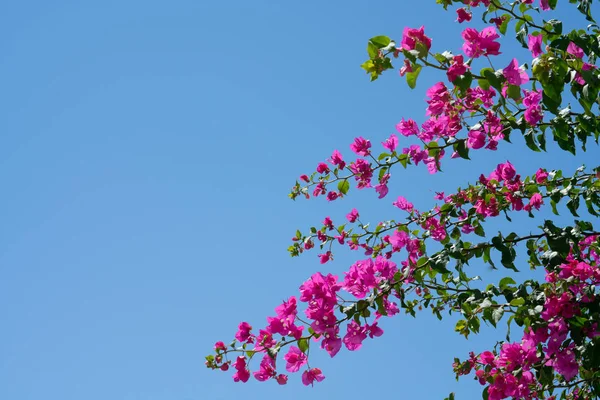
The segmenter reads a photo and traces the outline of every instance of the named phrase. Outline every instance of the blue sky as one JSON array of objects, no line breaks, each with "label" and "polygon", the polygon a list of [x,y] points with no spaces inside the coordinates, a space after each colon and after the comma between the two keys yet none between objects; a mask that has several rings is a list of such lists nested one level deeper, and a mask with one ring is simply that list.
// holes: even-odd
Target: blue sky
[{"label": "blue sky", "polygon": [[[358,255],[341,253],[331,265],[319,266],[316,253],[292,260],[285,251],[296,229],[316,224],[327,215],[338,221],[355,206],[366,220],[376,221],[395,213],[390,203],[401,193],[420,207],[430,207],[435,190],[452,190],[509,158],[525,174],[556,164],[571,170],[594,155],[537,154],[503,143],[497,153],[474,154],[474,162],[447,162],[444,173],[431,177],[422,167],[396,173],[389,197],[378,202],[372,193],[356,193],[338,202],[288,200],[287,194],[297,176],[311,171],[337,148],[349,156],[351,138],[362,135],[377,143],[389,136],[402,116],[424,120],[424,90],[442,77],[427,71],[414,92],[394,72],[372,84],[359,67],[366,57],[366,39],[383,33],[399,39],[404,26],[425,26],[436,50],[459,49],[461,27],[433,1],[372,3],[355,1],[306,2],[244,1],[119,1],[86,2],[58,1],[5,2],[0,8],[0,73],[2,84],[0,131],[0,221],[0,398],[14,400],[155,400],[248,399],[355,398],[377,394],[405,398],[443,398],[452,390],[468,398],[479,395],[481,387],[467,378],[457,385],[451,370],[452,358],[490,347],[498,334],[490,330],[468,342],[454,333],[451,321],[440,323],[425,312],[416,319],[403,316],[382,323],[385,334],[356,353],[342,352],[334,360],[319,354],[312,363],[322,368],[328,379],[312,389],[303,387],[294,375],[286,388],[272,383],[233,384],[230,373],[211,372],[202,363],[216,340],[230,341],[241,319],[259,327],[274,308],[316,270],[342,272]],[[513,229],[531,229],[518,218]],[[499,280],[502,271],[488,275]]]}]

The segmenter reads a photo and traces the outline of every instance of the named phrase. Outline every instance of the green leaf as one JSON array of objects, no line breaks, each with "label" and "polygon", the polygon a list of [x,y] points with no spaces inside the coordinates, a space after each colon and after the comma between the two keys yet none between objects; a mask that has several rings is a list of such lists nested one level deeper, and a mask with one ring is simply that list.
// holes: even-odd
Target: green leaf
[{"label": "green leaf", "polygon": [[510,85],[509,83],[507,93],[508,97],[514,100],[518,100],[521,98],[521,94],[520,87],[515,85]]},{"label": "green leaf", "polygon": [[469,150],[466,144],[466,140],[458,140],[453,146],[454,150],[458,153],[461,158],[469,160]]},{"label": "green leaf", "polygon": [[496,324],[502,319],[502,318],[504,314],[504,309],[501,307],[497,307],[492,313],[492,319],[495,325]]},{"label": "green leaf", "polygon": [[387,36],[382,35],[380,36],[376,36],[370,39],[370,42],[374,44],[378,49],[383,48],[387,46],[391,43],[391,39]]},{"label": "green leaf", "polygon": [[306,353],[309,347],[309,343],[307,339],[305,338],[303,338],[298,341],[298,348],[304,353]]},{"label": "green leaf", "polygon": [[525,299],[519,297],[512,300],[510,303],[511,306],[520,306],[525,304]]},{"label": "green leaf", "polygon": [[377,58],[379,55],[379,51],[377,47],[373,43],[369,42],[367,46],[367,51],[370,58],[373,59]]},{"label": "green leaf", "polygon": [[502,17],[503,20],[501,24],[498,28],[502,35],[506,35],[507,29],[509,23],[512,18],[510,14],[503,14]]},{"label": "green leaf", "polygon": [[469,87],[470,89],[473,78],[472,73],[466,72],[465,75],[462,75],[458,77],[454,80],[453,84],[460,89],[462,93],[466,92]]},{"label": "green leaf", "polygon": [[338,183],[338,189],[340,192],[341,193],[345,195],[347,194],[350,187],[350,185],[347,179],[344,179]]},{"label": "green leaf", "polygon": [[417,64],[416,63],[413,67],[413,71],[406,74],[406,78],[408,85],[413,90],[416,86],[417,79],[421,71],[422,67],[421,65]]},{"label": "green leaf", "polygon": [[505,277],[500,280],[499,287],[501,291],[503,291],[510,285],[514,285],[517,283],[510,277]]},{"label": "green leaf", "polygon": [[498,90],[500,93],[502,90],[502,82],[499,76],[496,75],[494,71],[490,68],[485,68],[481,70],[480,74],[487,79],[491,86]]}]

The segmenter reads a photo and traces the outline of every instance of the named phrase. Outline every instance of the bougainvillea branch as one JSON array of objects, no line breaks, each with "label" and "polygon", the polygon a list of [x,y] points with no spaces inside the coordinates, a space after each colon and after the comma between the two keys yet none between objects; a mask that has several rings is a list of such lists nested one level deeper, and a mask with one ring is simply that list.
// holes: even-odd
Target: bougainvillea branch
[{"label": "bougainvillea branch", "polygon": [[[590,399],[600,397],[600,267],[600,231],[592,222],[600,213],[600,166],[582,167],[572,172],[543,169],[522,174],[507,160],[450,194],[436,193],[437,206],[421,211],[402,195],[385,203],[404,212],[405,218],[366,223],[367,213],[352,208],[341,223],[328,217],[305,232],[297,231],[288,250],[295,257],[312,250],[323,265],[333,260],[338,249],[347,248],[362,255],[341,275],[314,273],[256,330],[249,322],[241,322],[232,342],[217,342],[205,363],[210,369],[233,370],[233,381],[270,380],[286,385],[289,373],[300,373],[303,384],[309,386],[326,379],[322,368],[310,364],[310,352],[322,349],[333,358],[340,350],[359,351],[364,341],[383,335],[382,320],[404,313],[414,315],[427,308],[441,320],[446,314],[459,316],[453,330],[466,337],[479,333],[482,322],[498,328],[506,320],[506,340],[481,353],[455,359],[453,370],[457,377],[472,374],[482,386],[485,399]],[[368,60],[361,66],[374,81],[400,61],[399,74],[414,89],[420,74],[428,68],[442,79],[426,91],[425,122],[419,125],[411,116],[399,116],[395,134],[379,139],[376,145],[363,136],[352,139],[347,151],[334,150],[309,173],[301,175],[290,192],[291,199],[323,196],[330,202],[349,195],[351,187],[374,190],[379,199],[388,199],[389,183],[400,167],[424,165],[431,174],[440,172],[447,159],[468,159],[473,151],[496,151],[503,142],[511,145],[511,135],[522,135],[529,150],[547,151],[547,137],[555,140],[559,151],[586,151],[590,140],[597,144],[600,133],[599,101],[600,73],[595,63],[600,52],[600,31],[591,14],[590,0],[570,0],[564,7],[576,7],[590,24],[587,29],[565,32],[559,19],[543,20],[544,12],[558,8],[558,0],[517,0],[511,3],[498,0],[436,0],[447,10],[455,5],[456,22],[466,25],[459,37],[462,53],[436,52],[434,40],[428,36],[425,27],[404,29],[399,42],[387,36],[372,37],[367,44]],[[518,213],[525,213],[537,223],[526,231],[487,235],[485,230],[499,215],[509,221]],[[517,42],[531,54],[530,60],[512,60],[497,70],[494,65],[513,29]],[[477,272],[481,265],[507,270],[507,276],[483,286]],[[573,222],[563,227],[548,219],[538,222],[544,208],[555,214],[571,213]],[[528,279],[517,284],[519,271],[525,267],[540,270],[545,280]],[[467,26],[478,12],[487,26],[481,30]]]}]

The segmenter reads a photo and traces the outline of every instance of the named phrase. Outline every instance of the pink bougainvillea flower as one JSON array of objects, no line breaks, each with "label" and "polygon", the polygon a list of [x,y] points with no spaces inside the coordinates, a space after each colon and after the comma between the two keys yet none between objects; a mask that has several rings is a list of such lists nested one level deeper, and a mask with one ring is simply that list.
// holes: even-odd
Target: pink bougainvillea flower
[{"label": "pink bougainvillea flower", "polygon": [[354,208],[351,212],[346,215],[347,220],[352,223],[353,223],[359,218],[359,214],[356,208]]},{"label": "pink bougainvillea flower", "polygon": [[541,184],[545,183],[546,182],[548,177],[548,173],[541,168],[536,171],[535,177],[536,183]]},{"label": "pink bougainvillea flower", "polygon": [[408,202],[403,196],[399,196],[395,202],[394,201],[393,205],[400,209],[410,212],[412,211],[414,207],[412,203]]},{"label": "pink bougainvillea flower", "polygon": [[235,335],[236,340],[240,342],[246,342],[251,343],[253,342],[253,338],[251,334],[252,326],[246,322],[241,322],[238,326],[238,330],[236,334]]},{"label": "pink bougainvillea flower", "polygon": [[404,62],[403,66],[401,67],[399,71],[399,75],[402,77],[407,73],[413,72],[412,65],[408,59],[405,59]]},{"label": "pink bougainvillea flower", "polygon": [[410,119],[406,120],[403,118],[396,126],[396,130],[401,134],[407,137],[409,136],[416,135],[419,133],[419,128],[417,124],[414,120]]},{"label": "pink bougainvillea flower", "polygon": [[472,17],[472,13],[463,8],[460,8],[456,10],[457,14],[457,20],[460,24],[461,23],[465,21],[471,21]]},{"label": "pink bougainvillea flower", "polygon": [[490,55],[497,55],[501,53],[499,51],[500,47],[500,43],[494,41],[500,37],[495,28],[493,27],[486,27],[480,32],[473,28],[467,28],[462,32],[462,36],[465,41],[463,45],[463,50],[468,57],[476,58],[478,57]]},{"label": "pink bougainvillea flower", "polygon": [[467,148],[478,149],[482,148],[485,144],[486,140],[486,136],[484,132],[480,130],[471,130],[468,134],[467,144]]},{"label": "pink bougainvillea flower", "polygon": [[295,372],[299,371],[302,366],[306,364],[307,360],[307,356],[296,346],[291,346],[288,352],[284,357],[287,363],[286,366],[286,370],[290,372]]},{"label": "pink bougainvillea flower", "polygon": [[540,208],[542,204],[543,206],[543,199],[540,193],[537,193],[533,194],[529,201],[529,204],[525,205],[523,210],[530,211],[534,208],[537,210],[541,209]]},{"label": "pink bougainvillea flower", "polygon": [[366,327],[360,325],[353,320],[347,325],[347,334],[344,336],[343,341],[348,350],[353,351],[359,350],[362,346],[362,342],[367,338]]},{"label": "pink bougainvillea flower", "polygon": [[328,165],[322,162],[320,163],[319,163],[316,170],[320,174],[328,173],[330,171]]},{"label": "pink bougainvillea flower", "polygon": [[404,28],[401,44],[402,48],[409,51],[417,49],[417,44],[422,44],[428,51],[431,47],[431,39],[424,34],[424,28],[423,26],[417,29],[409,28],[408,27]]},{"label": "pink bougainvillea flower", "polygon": [[550,10],[551,8],[549,2],[549,0],[540,0],[540,8],[543,10]]},{"label": "pink bougainvillea flower", "polygon": [[525,90],[525,96],[523,99],[523,104],[527,107],[524,116],[525,120],[532,126],[536,126],[543,118],[543,111],[540,103],[542,99],[542,92],[539,90],[535,91],[531,91]]},{"label": "pink bougainvillea flower", "polygon": [[519,86],[528,82],[529,81],[529,77],[527,73],[524,68],[520,67],[517,60],[513,58],[509,65],[503,69],[503,74],[509,84]]},{"label": "pink bougainvillea flower", "polygon": [[488,21],[491,23],[494,23],[498,29],[500,28],[503,23],[505,19],[505,17],[503,16],[500,17],[492,18]]},{"label": "pink bougainvillea flower", "polygon": [[225,342],[219,341],[215,343],[214,348],[217,351],[222,351],[226,350],[226,347],[224,343]]},{"label": "pink bougainvillea flower", "polygon": [[236,360],[233,365],[237,372],[233,375],[233,378],[234,382],[247,382],[250,376],[250,372],[249,371],[246,367],[246,360],[244,356],[239,356]]},{"label": "pink bougainvillea flower", "polygon": [[323,254],[319,254],[318,257],[320,258],[320,262],[321,264],[325,264],[326,263],[332,259],[332,255],[331,251],[327,251],[327,252]]},{"label": "pink bougainvillea flower", "polygon": [[464,59],[462,55],[453,56],[453,60],[447,72],[447,76],[450,82],[454,82],[459,76],[464,75],[469,67],[468,65],[464,64]]},{"label": "pink bougainvillea flower", "polygon": [[365,139],[362,137],[358,137],[354,139],[354,141],[350,146],[351,150],[357,154],[361,156],[366,156],[370,154],[370,150],[371,144],[369,140]]},{"label": "pink bougainvillea flower", "polygon": [[513,165],[508,161],[506,163],[500,164],[498,165],[496,170],[498,174],[501,178],[503,180],[509,181],[513,179],[516,175],[516,171]]},{"label": "pink bougainvillea flower", "polygon": [[584,53],[582,49],[574,43],[572,42],[570,42],[568,46],[566,52],[576,57],[577,58],[583,58],[585,54]]},{"label": "pink bougainvillea flower", "polygon": [[320,382],[324,380],[325,376],[323,375],[321,370],[317,368],[312,368],[312,369],[305,371],[302,375],[302,381],[305,386],[312,385],[313,385],[314,381]]},{"label": "pink bougainvillea flower", "polygon": [[542,48],[542,39],[543,39],[542,35],[528,35],[528,47],[534,57],[537,57],[543,53]]},{"label": "pink bougainvillea flower", "polygon": [[332,164],[337,166],[341,169],[345,168],[346,163],[345,163],[341,154],[338,150],[334,150],[330,160],[329,160]]},{"label": "pink bougainvillea flower", "polygon": [[269,354],[265,354],[260,364],[260,367],[258,371],[254,372],[254,377],[259,381],[265,381],[272,378],[276,376],[275,363],[275,359],[270,356]]},{"label": "pink bougainvillea flower", "polygon": [[391,152],[394,152],[398,145],[398,138],[395,134],[391,134],[389,138],[382,142],[383,147],[387,149]]}]

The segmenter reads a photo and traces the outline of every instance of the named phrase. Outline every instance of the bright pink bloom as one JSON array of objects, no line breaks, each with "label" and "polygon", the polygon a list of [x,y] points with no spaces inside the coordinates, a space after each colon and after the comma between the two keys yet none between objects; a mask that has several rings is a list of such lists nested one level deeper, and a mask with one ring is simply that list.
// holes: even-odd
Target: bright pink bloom
[{"label": "bright pink bloom", "polygon": [[574,343],[571,343],[568,347],[559,352],[555,354],[555,359],[547,362],[546,365],[550,365],[568,381],[574,378],[579,372],[579,366],[576,359],[574,351]]},{"label": "bright pink bloom", "polygon": [[348,272],[344,272],[345,276],[343,289],[360,299],[364,298],[366,294],[376,287],[378,283],[375,274],[375,266],[371,258],[362,261],[358,261],[351,266]]},{"label": "bright pink bloom", "polygon": [[346,164],[343,159],[341,154],[338,150],[334,150],[330,160],[329,161],[334,165],[338,166],[340,170],[341,169],[345,169],[344,168]]},{"label": "bright pink bloom", "polygon": [[318,256],[320,259],[320,263],[323,264],[324,264],[331,260],[332,256],[332,255],[331,251],[327,251],[327,252],[323,254],[319,254]]},{"label": "bright pink bloom", "polygon": [[397,200],[392,204],[400,209],[410,212],[412,211],[414,207],[412,203],[408,202],[403,196],[399,196]]},{"label": "bright pink bloom", "polygon": [[419,145],[412,145],[408,148],[404,148],[403,150],[403,154],[408,154],[408,155],[415,164],[416,165],[418,165],[420,161],[425,160],[428,156],[428,152],[425,150],[421,149]]},{"label": "bright pink bloom", "polygon": [[288,301],[284,301],[281,305],[277,306],[275,310],[277,317],[267,317],[268,324],[267,331],[273,334],[277,333],[283,336],[296,336],[302,332],[303,327],[296,327],[294,323],[297,313],[297,301],[295,297],[291,296]]},{"label": "bright pink bloom", "polygon": [[534,193],[530,199],[529,204],[524,208],[528,211],[529,211],[533,208],[537,209],[538,211],[543,203],[543,199],[540,193]]},{"label": "bright pink bloom", "polygon": [[246,322],[241,322],[238,326],[238,330],[236,334],[235,333],[235,338],[240,342],[245,342],[252,343],[253,341],[252,335],[250,333],[251,329],[252,331],[252,326]]},{"label": "bright pink bloom", "polygon": [[358,159],[351,164],[349,168],[355,176],[355,178],[358,182],[357,188],[362,189],[367,187],[371,187],[371,180],[373,175],[373,171],[370,164],[367,160],[362,159]]},{"label": "bright pink bloom", "polygon": [[360,349],[363,341],[367,338],[366,327],[360,325],[353,320],[347,325],[347,334],[343,337],[343,342],[348,349],[348,350],[353,351]]},{"label": "bright pink bloom", "polygon": [[548,0],[540,0],[540,8],[543,10],[550,10],[551,8]]},{"label": "bright pink bloom", "polygon": [[276,382],[277,381],[279,385],[283,385],[287,384],[288,378],[288,376],[283,374],[279,374],[276,378]]},{"label": "bright pink bloom", "polygon": [[407,73],[413,72],[412,65],[408,59],[405,59],[404,62],[403,66],[401,67],[399,71],[399,75],[402,77]]},{"label": "bright pink bloom", "polygon": [[513,165],[508,161],[506,163],[498,165],[496,170],[501,179],[509,181],[513,179],[516,175],[516,171]]},{"label": "bright pink bloom", "polygon": [[467,147],[470,148],[474,149],[478,149],[482,148],[485,144],[486,138],[485,132],[478,130],[472,130],[468,132]]},{"label": "bright pink bloom", "polygon": [[401,134],[405,136],[417,135],[419,132],[419,128],[417,124],[414,120],[410,119],[409,119],[405,121],[404,118],[396,125],[396,130]]},{"label": "bright pink bloom", "polygon": [[511,63],[507,67],[503,69],[503,74],[509,84],[519,86],[529,81],[529,77],[527,73],[523,68],[519,67],[518,61],[514,57]]},{"label": "bright pink bloom", "polygon": [[[594,65],[592,65],[588,63],[584,62],[581,69],[583,71],[587,71],[592,70],[598,68]],[[575,81],[581,85],[585,85],[587,83],[586,82],[583,78],[579,72],[577,72],[575,77]]]},{"label": "bright pink bloom", "polygon": [[354,139],[354,141],[350,146],[351,150],[357,154],[361,156],[366,156],[370,154],[370,150],[371,144],[369,140],[365,139],[362,137],[358,137]]},{"label": "bright pink bloom", "polygon": [[429,100],[427,100],[428,106],[426,111],[426,115],[438,116],[449,110],[453,109],[450,103],[452,99],[450,94],[447,88],[443,82],[438,82],[427,90],[426,94]]},{"label": "bright pink bloom", "polygon": [[347,220],[352,223],[353,223],[359,218],[359,214],[357,210],[357,209],[354,208],[351,212],[346,215]]},{"label": "bright pink bloom", "polygon": [[476,58],[481,56],[490,55],[496,55],[500,54],[499,50],[500,44],[494,41],[500,37],[494,27],[487,27],[480,32],[472,28],[467,28],[462,32],[462,36],[465,41],[463,45],[463,50],[468,57]]},{"label": "bright pink bloom", "polygon": [[418,29],[408,28],[409,27],[404,28],[401,44],[402,48],[409,51],[417,48],[418,43],[422,44],[428,51],[431,47],[431,39],[424,34],[424,28],[423,26]]},{"label": "bright pink bloom", "polygon": [[464,75],[469,67],[468,65],[464,64],[464,59],[462,55],[455,55],[453,59],[452,63],[447,72],[447,76],[450,82],[454,82],[459,76]]},{"label": "bright pink bloom", "polygon": [[340,351],[342,344],[342,339],[338,336],[339,328],[336,324],[334,327],[326,329],[324,333],[324,338],[321,342],[321,348],[325,349],[332,358]]},{"label": "bright pink bloom", "polygon": [[398,138],[395,134],[391,134],[389,138],[382,142],[383,147],[387,149],[391,152],[394,152],[398,145]]},{"label": "bright pink bloom", "polygon": [[431,174],[435,174],[438,170],[438,161],[433,157],[428,157],[425,161],[428,171]]},{"label": "bright pink bloom", "polygon": [[262,359],[260,365],[260,369],[253,374],[255,378],[259,381],[265,381],[276,376],[275,361],[269,354],[265,354]]},{"label": "bright pink bloom", "polygon": [[410,239],[409,235],[404,231],[395,231],[394,234],[388,237],[387,241],[392,245],[393,251],[399,251],[407,245]]},{"label": "bright pink bloom", "polygon": [[495,366],[495,355],[492,353],[488,351],[486,351],[480,354],[480,359],[483,364]]},{"label": "bright pink bloom", "polygon": [[584,51],[578,46],[574,43],[570,42],[567,48],[567,53],[568,53],[580,59],[584,57]]},{"label": "bright pink bloom", "polygon": [[330,171],[328,165],[322,162],[318,164],[317,168],[317,172],[321,174],[327,173]]},{"label": "bright pink bloom", "polygon": [[378,194],[378,198],[381,199],[385,197],[389,192],[389,188],[388,188],[387,184],[379,184],[375,186],[375,190]]},{"label": "bright pink bloom", "polygon": [[479,109],[480,105],[476,104],[476,100],[480,100],[483,102],[483,106],[489,108],[494,104],[493,98],[496,94],[495,90],[490,87],[489,89],[485,90],[478,86],[474,88],[468,88],[466,96],[464,98],[464,104],[468,110],[472,111],[476,111],[476,109]]},{"label": "bright pink bloom", "polygon": [[217,351],[225,351],[226,349],[226,347],[224,343],[225,342],[219,341],[215,343],[214,348]]},{"label": "bright pink bloom", "polygon": [[543,118],[543,111],[540,103],[542,99],[542,94],[541,90],[532,91],[524,90],[525,96],[523,99],[523,103],[527,108],[524,115],[525,120],[532,126],[536,126]]},{"label": "bright pink bloom", "polygon": [[544,170],[540,168],[536,173],[535,175],[536,183],[540,184],[545,183],[548,177],[548,173],[544,171]]},{"label": "bright pink bloom", "polygon": [[312,385],[313,385],[314,381],[320,382],[324,380],[325,376],[323,375],[321,370],[317,368],[312,368],[312,369],[305,371],[302,375],[302,381],[305,386]]},{"label": "bright pink bloom", "polygon": [[471,21],[472,17],[472,13],[463,8],[460,8],[456,10],[458,16],[457,20],[460,24],[461,23],[465,21]]},{"label": "bright pink bloom", "polygon": [[299,348],[295,346],[291,346],[288,352],[284,357],[287,363],[286,366],[286,370],[290,372],[297,372],[307,361],[307,357]]},{"label": "bright pink bloom", "polygon": [[384,331],[379,327],[377,322],[376,322],[371,325],[368,325],[367,323],[366,327],[369,333],[369,336],[370,338],[379,337],[383,335]]},{"label": "bright pink bloom", "polygon": [[534,57],[537,57],[543,53],[542,48],[542,39],[543,39],[542,35],[538,35],[536,36],[532,35],[528,35],[528,47]]},{"label": "bright pink bloom", "polygon": [[503,16],[496,18],[492,18],[488,21],[491,23],[494,23],[498,29],[500,28],[503,23],[505,19],[505,17]]},{"label": "bright pink bloom", "polygon": [[234,382],[247,382],[250,376],[250,372],[249,371],[246,367],[246,361],[244,356],[239,356],[236,360],[233,364],[233,365],[237,372],[233,375],[233,378]]},{"label": "bright pink bloom", "polygon": [[313,191],[313,196],[317,197],[318,196],[326,193],[325,183],[323,182],[319,182],[315,187],[315,188]]},{"label": "bright pink bloom", "polygon": [[266,349],[274,347],[276,345],[276,341],[273,337],[272,333],[268,330],[259,329],[259,334],[256,338],[256,342],[255,346],[253,350],[256,351],[262,351]]}]

